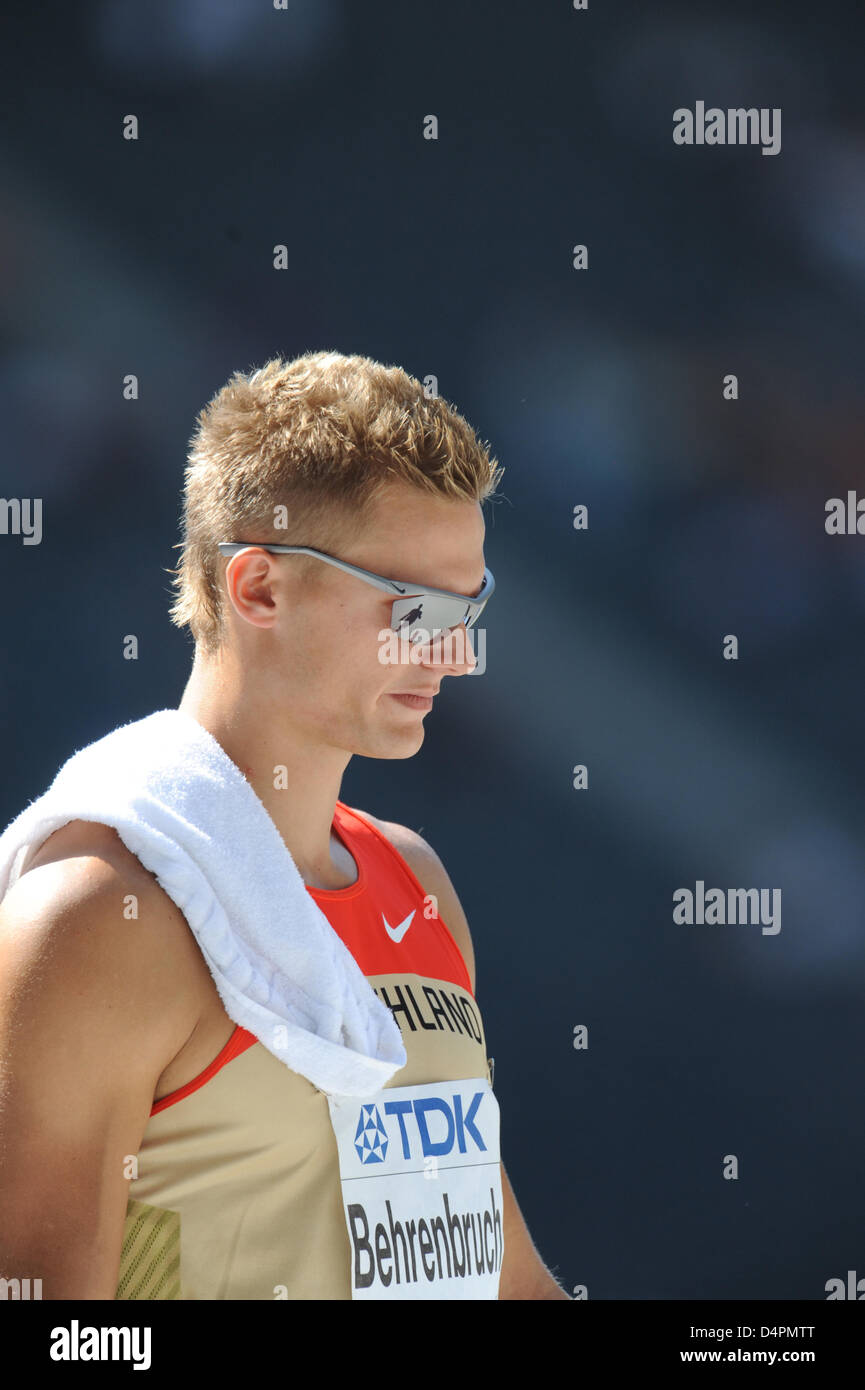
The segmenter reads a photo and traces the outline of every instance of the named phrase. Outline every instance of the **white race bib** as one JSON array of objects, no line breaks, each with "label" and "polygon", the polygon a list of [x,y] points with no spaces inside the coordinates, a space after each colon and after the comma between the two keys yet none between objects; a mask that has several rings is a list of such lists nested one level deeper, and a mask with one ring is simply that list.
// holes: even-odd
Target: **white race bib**
[{"label": "white race bib", "polygon": [[396,1088],[384,1087],[369,1101],[327,1097],[338,1148],[342,1196],[351,1249],[352,1299],[497,1299],[504,1246],[498,1103],[486,1077]]}]

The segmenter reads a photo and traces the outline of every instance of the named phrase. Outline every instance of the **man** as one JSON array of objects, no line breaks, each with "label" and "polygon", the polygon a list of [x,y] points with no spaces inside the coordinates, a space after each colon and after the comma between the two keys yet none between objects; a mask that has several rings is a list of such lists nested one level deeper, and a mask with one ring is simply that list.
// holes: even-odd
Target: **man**
[{"label": "man", "polygon": [[[501,476],[464,419],[399,369],[333,353],[313,353],[232,378],[200,414],[187,468],[183,544],[173,621],[190,626],[196,641],[193,669],[179,708],[206,729],[245,776],[277,828],[307,888],[399,1024],[409,1063],[389,1085],[488,1075],[469,927],[437,853],[416,833],[339,802],[341,779],[351,756],[409,758],[423,743],[423,721],[446,675],[464,675],[475,665],[461,606],[435,592],[464,596],[467,622],[472,598],[490,590],[484,564],[482,504]],[[310,1082],[283,1066],[229,1016],[184,915],[110,826],[76,819],[49,835],[0,904],[0,1273],[41,1276],[44,1298],[349,1298],[352,1255],[325,1098]],[[537,1255],[502,1165],[502,1255],[490,1222],[488,1259],[498,1257],[500,1299],[568,1298]],[[383,659],[383,638],[407,624],[401,659]],[[406,1282],[411,1277],[408,1243],[399,1232],[391,1253]],[[118,930],[119,903],[136,901],[138,930]],[[359,1231],[353,1252],[356,1263],[371,1244]],[[400,602],[387,581],[410,581]],[[424,603],[437,624],[420,630]]]}]

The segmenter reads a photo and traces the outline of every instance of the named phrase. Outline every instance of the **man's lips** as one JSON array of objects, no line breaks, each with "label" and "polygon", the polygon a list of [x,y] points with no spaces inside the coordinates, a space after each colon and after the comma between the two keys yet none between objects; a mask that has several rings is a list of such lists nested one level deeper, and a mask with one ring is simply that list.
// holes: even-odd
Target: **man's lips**
[{"label": "man's lips", "polygon": [[420,692],[393,692],[391,697],[397,699],[408,707],[418,709],[432,709],[434,695],[438,693],[438,691],[424,693]]}]

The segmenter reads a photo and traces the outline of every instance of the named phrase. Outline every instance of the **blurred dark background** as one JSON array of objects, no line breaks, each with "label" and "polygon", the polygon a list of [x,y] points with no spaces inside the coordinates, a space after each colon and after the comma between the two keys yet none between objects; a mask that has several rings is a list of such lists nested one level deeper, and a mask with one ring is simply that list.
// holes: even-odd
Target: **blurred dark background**
[{"label": "blurred dark background", "polygon": [[[365,354],[437,381],[506,467],[502,500],[489,509],[486,555],[499,589],[486,614],[486,673],[447,684],[413,762],[352,762],[342,799],[420,831],[443,857],[472,925],[483,1014],[503,1119],[503,1156],[539,1251],[566,1286],[598,1299],[823,1299],[826,1280],[865,1268],[863,1026],[865,537],[826,535],[825,501],[865,485],[865,92],[862,69],[865,10],[851,3],[597,3],[353,4],[345,0],[290,0],[282,12],[259,0],[107,0],[7,11],[0,124],[1,496],[43,498],[42,544],[2,534],[2,826],[46,787],[70,752],[126,721],[180,702],[192,646],[167,620],[186,448],[196,414],[233,371],[320,347]],[[672,893],[701,879],[709,886],[782,889],[782,930],[675,925]],[[673,109],[705,106],[782,108],[782,148],[675,146]],[[272,269],[274,244],[288,245],[291,269]],[[126,373],[140,377],[140,400],[121,398]],[[724,635],[739,636],[739,660],[722,659]],[[589,270],[571,268],[575,244],[588,245]],[[739,376],[739,400],[722,398],[725,374]],[[739,1180],[722,1179],[726,1154],[739,1157]],[[574,765],[588,765],[589,788],[573,790]],[[128,113],[141,123],[137,142],[121,138]],[[122,659],[128,633],[139,636],[139,660]],[[439,117],[439,140],[422,139],[426,115]],[[589,529],[573,529],[575,505],[589,507]],[[575,1025],[588,1026],[589,1048],[573,1048]]]}]

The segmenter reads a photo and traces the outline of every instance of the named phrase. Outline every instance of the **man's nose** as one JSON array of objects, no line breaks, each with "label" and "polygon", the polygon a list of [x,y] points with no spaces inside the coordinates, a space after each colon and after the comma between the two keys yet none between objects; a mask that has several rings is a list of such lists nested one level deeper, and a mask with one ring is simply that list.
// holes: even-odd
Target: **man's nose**
[{"label": "man's nose", "polygon": [[458,626],[436,635],[429,644],[425,644],[425,651],[420,663],[438,671],[442,674],[465,675],[471,673],[478,664],[465,623]]}]

